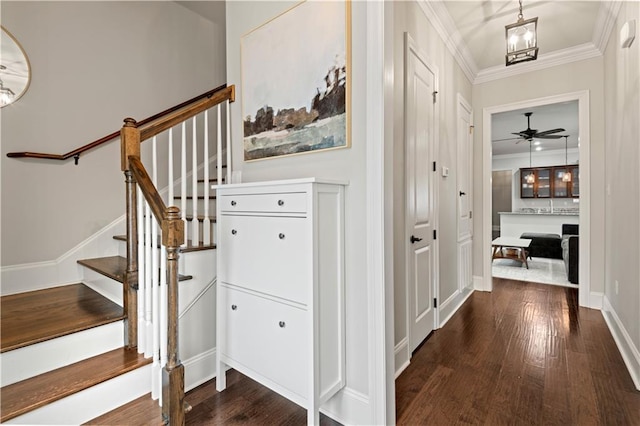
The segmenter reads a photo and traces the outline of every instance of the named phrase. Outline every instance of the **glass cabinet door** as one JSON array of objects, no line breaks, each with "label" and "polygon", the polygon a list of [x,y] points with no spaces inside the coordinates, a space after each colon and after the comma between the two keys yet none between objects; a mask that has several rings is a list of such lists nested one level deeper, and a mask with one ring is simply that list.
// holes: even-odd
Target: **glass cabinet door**
[{"label": "glass cabinet door", "polygon": [[521,198],[534,198],[534,181],[530,182],[527,180],[528,176],[533,174],[535,180],[535,175],[533,169],[528,169],[522,168],[524,169],[520,169],[520,176],[521,184],[520,188]]},{"label": "glass cabinet door", "polygon": [[537,169],[536,184],[537,191],[536,192],[536,198],[551,198],[551,168],[541,168]]},{"label": "glass cabinet door", "polygon": [[569,196],[569,191],[570,183],[563,180],[567,169],[563,167],[553,167],[553,198],[565,198]]},{"label": "glass cabinet door", "polygon": [[571,191],[571,197],[575,197],[573,198],[579,197],[580,193],[579,188],[579,166],[575,166],[570,168],[570,171],[572,176],[572,180],[570,185]]}]

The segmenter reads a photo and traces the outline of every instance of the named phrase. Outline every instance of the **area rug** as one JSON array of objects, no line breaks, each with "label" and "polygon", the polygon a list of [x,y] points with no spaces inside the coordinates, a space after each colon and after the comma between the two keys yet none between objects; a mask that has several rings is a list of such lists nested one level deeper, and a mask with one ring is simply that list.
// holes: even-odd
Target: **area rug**
[{"label": "area rug", "polygon": [[556,259],[538,258],[528,259],[529,270],[520,262],[509,259],[493,259],[492,272],[493,277],[515,280],[557,285],[569,287],[577,287],[577,285],[570,283],[567,278],[564,261],[560,259]]}]

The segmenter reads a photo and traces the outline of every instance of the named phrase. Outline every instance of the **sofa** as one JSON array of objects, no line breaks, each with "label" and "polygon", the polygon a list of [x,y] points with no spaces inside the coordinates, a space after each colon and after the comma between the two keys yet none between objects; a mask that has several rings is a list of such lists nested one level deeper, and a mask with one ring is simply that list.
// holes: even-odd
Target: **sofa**
[{"label": "sofa", "polygon": [[527,250],[528,257],[539,257],[555,259],[562,259],[561,236],[557,234],[531,233],[524,233],[519,237],[522,239],[530,239],[531,242]]},{"label": "sofa", "polygon": [[562,256],[567,274],[568,281],[574,284],[578,284],[579,248],[579,225],[575,224],[562,224],[562,240],[561,244],[562,250]]}]

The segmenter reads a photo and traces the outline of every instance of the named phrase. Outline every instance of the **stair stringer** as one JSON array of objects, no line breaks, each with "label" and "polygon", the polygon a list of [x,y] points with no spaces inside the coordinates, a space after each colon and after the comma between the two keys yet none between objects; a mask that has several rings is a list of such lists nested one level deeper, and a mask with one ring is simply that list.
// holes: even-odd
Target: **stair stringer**
[{"label": "stair stringer", "polygon": [[82,424],[89,421],[148,393],[151,391],[151,365],[139,368],[54,402],[5,422],[5,424],[21,424],[40,425],[63,424]]}]

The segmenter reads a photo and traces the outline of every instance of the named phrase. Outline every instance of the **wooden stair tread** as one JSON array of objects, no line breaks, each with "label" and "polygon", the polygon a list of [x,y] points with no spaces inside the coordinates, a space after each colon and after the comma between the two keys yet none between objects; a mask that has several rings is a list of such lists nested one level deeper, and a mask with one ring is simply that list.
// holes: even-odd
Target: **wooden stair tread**
[{"label": "wooden stair tread", "polygon": [[4,352],[91,328],[124,319],[123,308],[83,284],[79,283],[70,285],[0,297],[0,325],[1,329],[0,352]]},{"label": "wooden stair tread", "polygon": [[146,359],[134,349],[119,348],[100,355],[66,366],[2,388],[2,392],[0,422],[3,422],[108,380],[153,362],[151,358]]},{"label": "wooden stair tread", "polygon": [[[110,256],[98,258],[77,260],[78,263],[106,276],[119,282],[124,283],[124,277],[126,270],[127,262],[125,257],[119,256]],[[179,275],[179,281],[191,280],[194,277],[190,275]]]},{"label": "wooden stair tread", "polygon": [[[216,244],[212,244],[206,245],[201,242],[198,243],[198,245],[193,245],[191,240],[187,240],[186,246],[180,248],[180,252],[183,253],[191,252],[195,251],[208,250],[216,249]],[[126,242],[126,235],[114,235],[113,239]],[[157,239],[160,241],[160,238]]]}]

